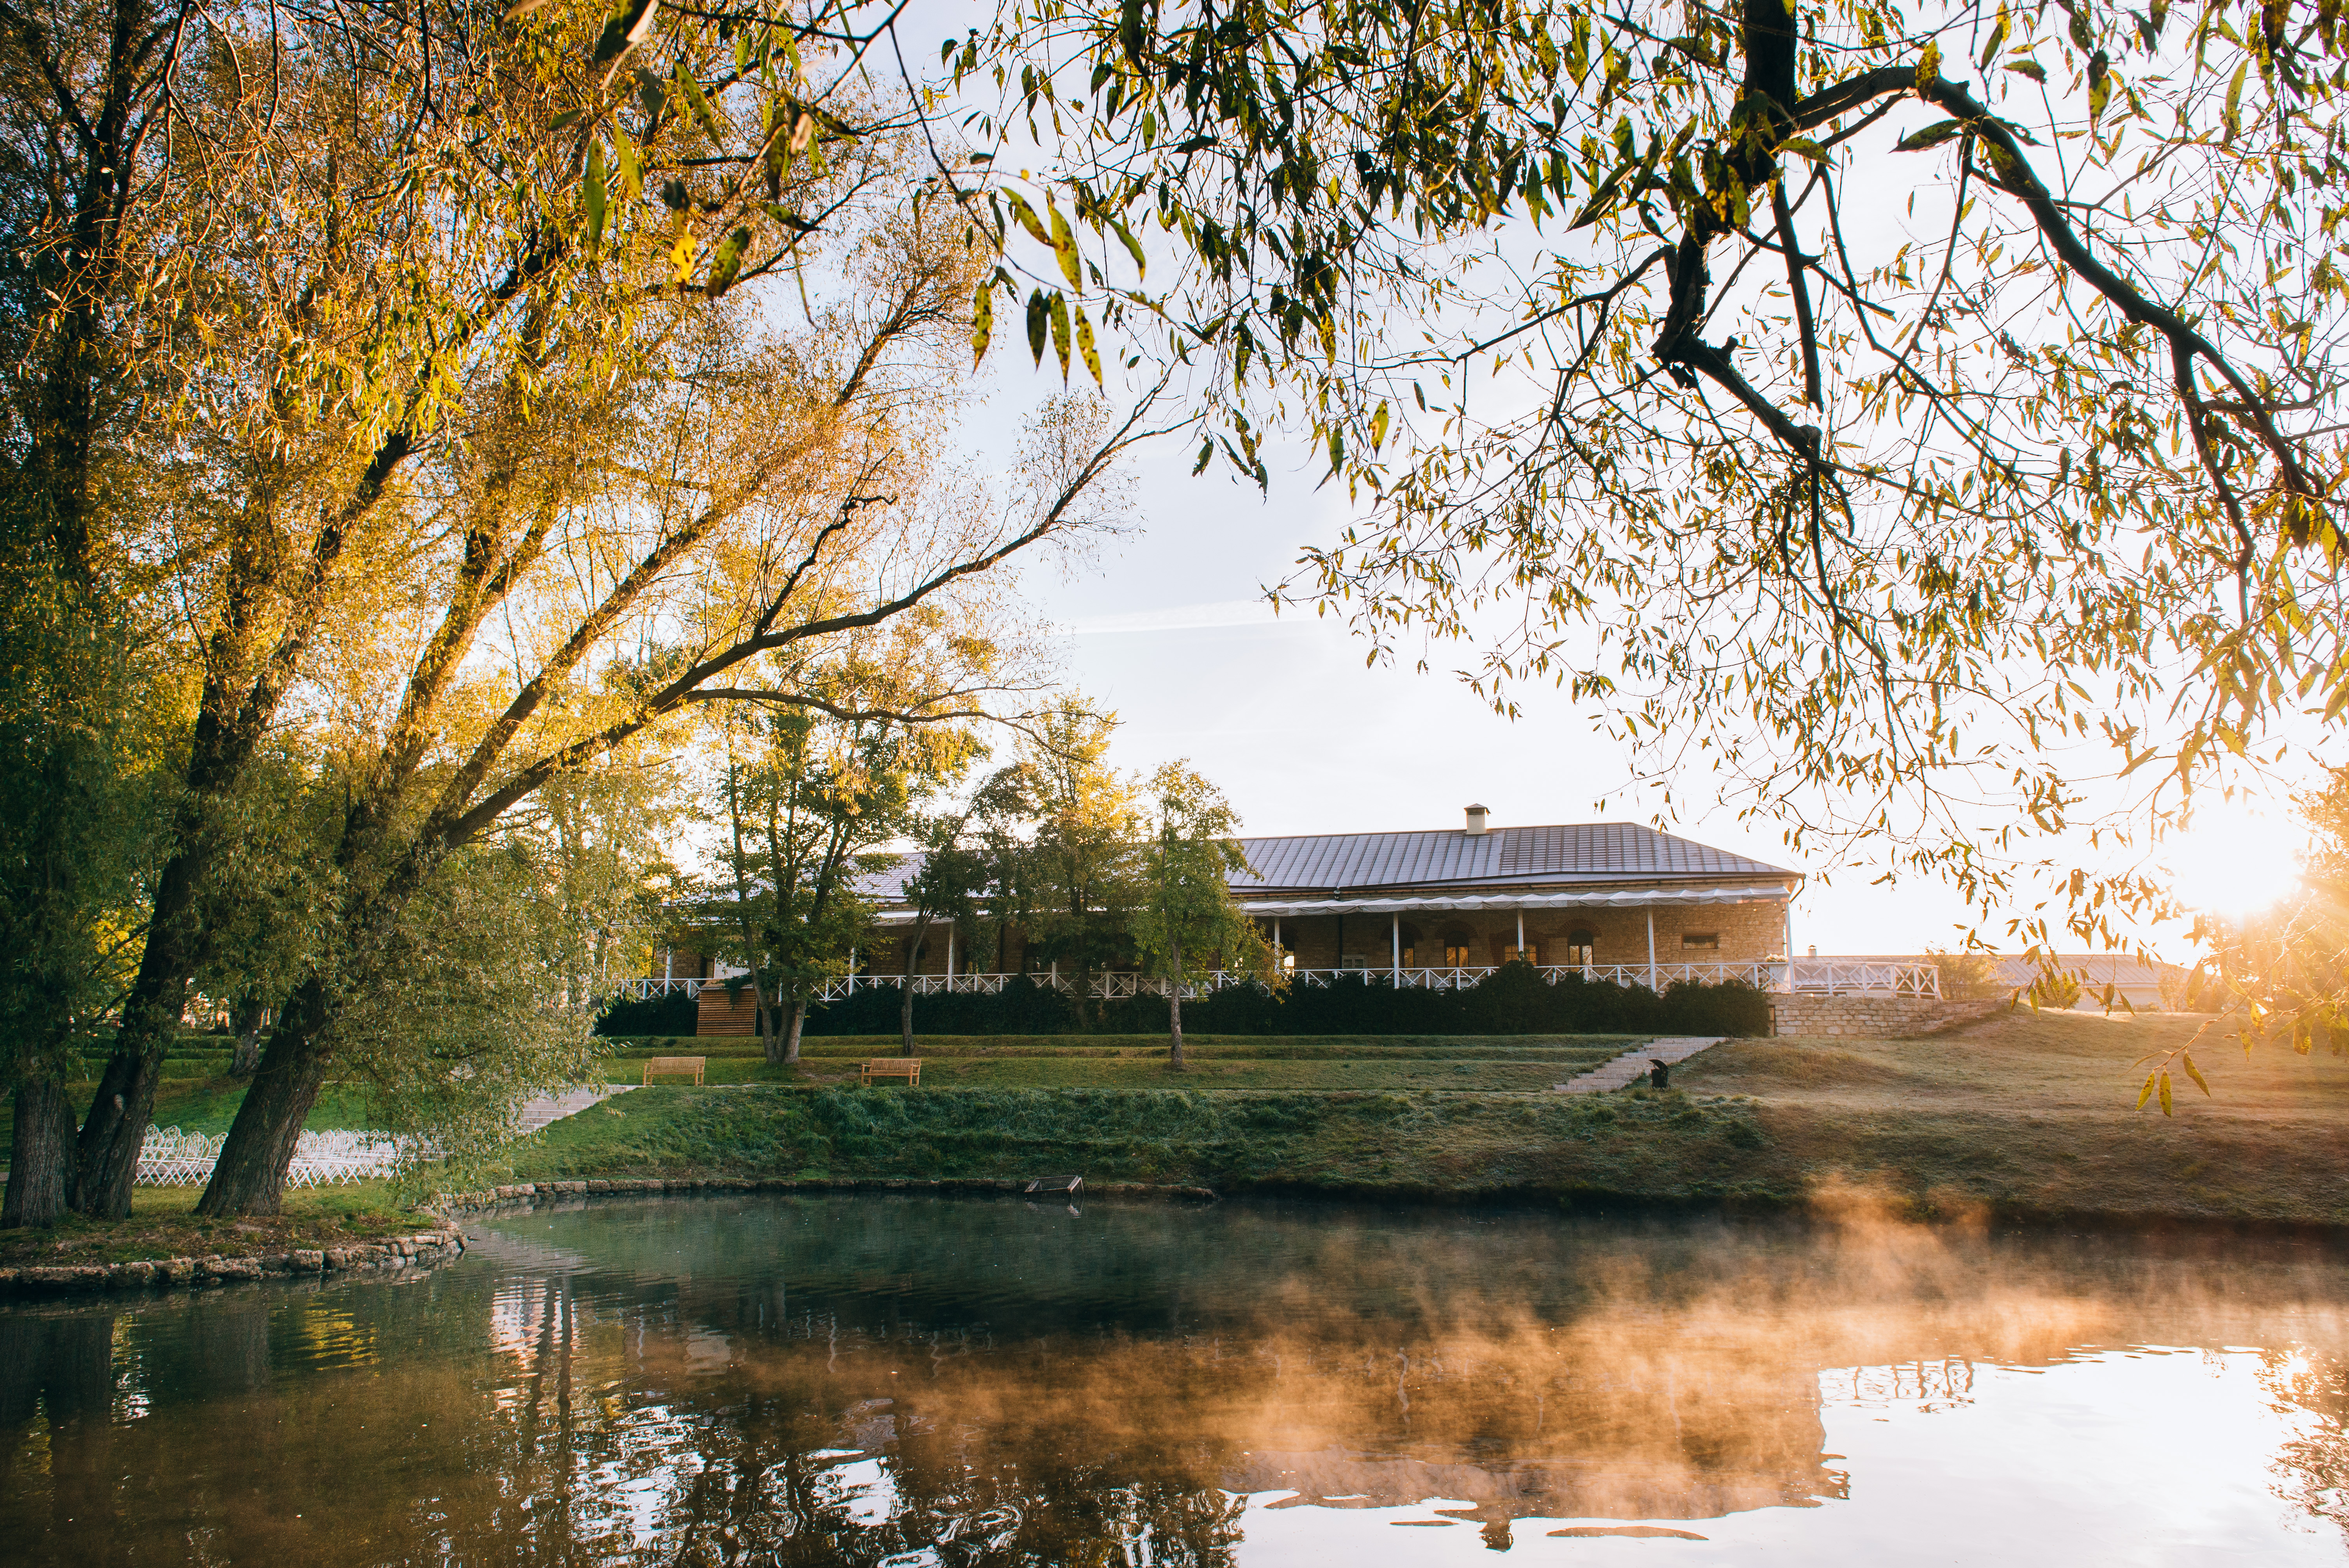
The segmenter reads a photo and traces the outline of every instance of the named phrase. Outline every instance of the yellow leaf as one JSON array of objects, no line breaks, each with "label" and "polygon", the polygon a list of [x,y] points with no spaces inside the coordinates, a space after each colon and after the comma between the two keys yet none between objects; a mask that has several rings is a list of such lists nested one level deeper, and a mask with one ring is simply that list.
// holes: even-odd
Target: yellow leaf
[{"label": "yellow leaf", "polygon": [[1058,208],[1047,202],[1051,227],[1050,243],[1071,289],[1082,290],[1079,253],[1071,229]]},{"label": "yellow leaf", "polygon": [[1015,191],[1005,192],[1013,215],[1025,230],[1040,243],[1050,245],[1051,242],[1041,223],[1027,202]]},{"label": "yellow leaf", "polygon": [[974,350],[974,368],[983,360],[991,336],[992,315],[992,279],[979,284],[974,301],[972,343]]},{"label": "yellow leaf", "polygon": [[1083,362],[1098,386],[1103,385],[1102,364],[1095,344],[1093,329],[1084,312],[1081,308],[1075,311],[1075,333],[1078,350]]}]

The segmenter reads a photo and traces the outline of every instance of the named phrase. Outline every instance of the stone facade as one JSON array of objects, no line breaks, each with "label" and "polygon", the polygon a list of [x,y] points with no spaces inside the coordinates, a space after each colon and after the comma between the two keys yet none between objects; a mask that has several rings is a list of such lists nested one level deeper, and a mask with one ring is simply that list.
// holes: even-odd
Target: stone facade
[{"label": "stone facade", "polygon": [[1926,1037],[1982,1018],[2008,1005],[2002,1001],[1965,1001],[1885,995],[1780,995],[1771,997],[1774,1036],[1891,1039]]}]

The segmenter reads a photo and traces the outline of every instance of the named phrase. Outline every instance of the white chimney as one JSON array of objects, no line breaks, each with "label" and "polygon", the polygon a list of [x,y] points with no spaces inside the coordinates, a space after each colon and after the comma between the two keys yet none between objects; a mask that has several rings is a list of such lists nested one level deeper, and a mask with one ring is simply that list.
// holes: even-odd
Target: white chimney
[{"label": "white chimney", "polygon": [[1480,836],[1485,832],[1488,809],[1481,804],[1466,806],[1464,832],[1468,836]]}]

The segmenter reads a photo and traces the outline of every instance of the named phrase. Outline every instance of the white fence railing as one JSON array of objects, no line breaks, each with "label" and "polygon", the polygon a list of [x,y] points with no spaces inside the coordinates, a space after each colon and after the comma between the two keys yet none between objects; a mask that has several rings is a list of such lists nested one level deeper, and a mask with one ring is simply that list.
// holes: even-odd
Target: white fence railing
[{"label": "white fence railing", "polygon": [[644,1000],[654,996],[676,994],[696,998],[703,985],[712,983],[698,978],[672,978],[654,977],[628,979],[618,982],[618,994],[635,1000]]},{"label": "white fence railing", "polygon": [[[429,1147],[409,1139],[374,1131],[347,1130],[305,1131],[300,1134],[287,1179],[290,1185],[299,1187],[345,1183],[390,1175],[403,1158],[431,1153]],[[175,1128],[150,1128],[142,1140],[135,1181],[149,1186],[191,1186],[208,1182],[227,1137],[184,1132]]]},{"label": "white fence railing", "polygon": [[[1740,963],[1539,966],[1535,972],[1552,985],[1570,976],[1587,981],[1662,989],[1675,984],[1744,984],[1763,991],[1819,995],[1872,995],[1940,997],[1939,967],[1930,963],[1851,962],[1820,959]],[[1408,988],[1447,989],[1472,987],[1498,972],[1496,966],[1409,967],[1375,966],[1338,969],[1293,969],[1286,972],[1292,985],[1324,987],[1342,979],[1380,981]],[[910,982],[916,995],[999,993],[1015,975],[978,974],[915,975]],[[1107,1000],[1169,991],[1169,981],[1129,972],[1109,972],[1089,977],[1086,994]],[[812,999],[840,1002],[861,989],[907,985],[901,974],[876,973],[841,977],[826,984]],[[1213,971],[1182,988],[1186,998],[1236,985],[1257,983],[1251,972]],[[1053,971],[1025,975],[1026,979],[1067,992],[1075,983]]]}]

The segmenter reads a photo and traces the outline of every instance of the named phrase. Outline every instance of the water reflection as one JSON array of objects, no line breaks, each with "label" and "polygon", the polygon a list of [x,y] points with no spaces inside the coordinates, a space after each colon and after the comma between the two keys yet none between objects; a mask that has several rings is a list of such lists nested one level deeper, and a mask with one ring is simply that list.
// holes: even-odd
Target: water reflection
[{"label": "water reflection", "polygon": [[2318,1245],[1928,1232],[1853,1214],[1833,1225],[1606,1221],[1288,1205],[1038,1207],[983,1200],[740,1198],[581,1205],[494,1222],[462,1264],[418,1276],[0,1312],[0,1537],[12,1561],[604,1562],[833,1563],[1223,1563],[1278,1557],[1411,1562],[1503,1549],[1607,1553],[1627,1534],[1698,1539],[1674,1553],[1759,1549],[1764,1536],[1824,1561],[1878,1561],[1872,1510],[1908,1488],[1939,1516],[1925,1543],[1992,1528],[1969,1488],[2013,1470],[2051,1500],[2015,1540],[2060,1558],[2111,1552],[2063,1539],[2067,1509],[2168,1507],[2075,1455],[2160,1426],[2248,1456],[2248,1480],[2205,1476],[2233,1530],[2339,1561],[2349,1509],[2349,1274]]}]

